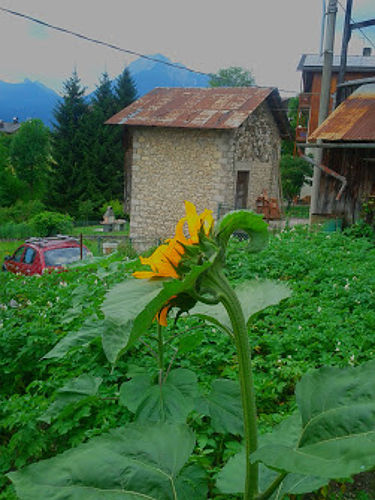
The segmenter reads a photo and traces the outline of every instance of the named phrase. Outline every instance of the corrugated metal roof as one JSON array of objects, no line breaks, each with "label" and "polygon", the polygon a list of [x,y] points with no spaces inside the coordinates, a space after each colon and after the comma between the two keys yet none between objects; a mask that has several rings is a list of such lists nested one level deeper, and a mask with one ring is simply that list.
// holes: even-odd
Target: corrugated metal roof
[{"label": "corrugated metal roof", "polygon": [[368,84],[360,87],[341,104],[309,137],[309,141],[319,139],[329,141],[375,141],[375,84]]},{"label": "corrugated metal roof", "polygon": [[277,89],[269,88],[248,87],[236,88],[156,88],[121,111],[105,122],[111,124],[135,126],[151,126],[216,129],[237,129],[259,105],[273,93],[277,93]]},{"label": "corrugated metal roof", "polygon": [[[348,55],[347,60],[346,70],[348,71],[375,72],[375,56],[352,55]],[[322,68],[324,60],[322,55],[315,54],[303,54],[296,70],[311,71]],[[337,55],[334,55],[333,62],[333,70],[337,72],[340,66],[341,56]]]}]

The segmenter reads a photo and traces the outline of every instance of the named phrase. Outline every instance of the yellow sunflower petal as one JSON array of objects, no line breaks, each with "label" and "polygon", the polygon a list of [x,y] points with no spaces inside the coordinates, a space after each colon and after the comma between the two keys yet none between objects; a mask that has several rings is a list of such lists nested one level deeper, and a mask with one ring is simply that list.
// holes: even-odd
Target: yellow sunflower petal
[{"label": "yellow sunflower petal", "polygon": [[157,316],[157,320],[160,325],[166,327],[167,325],[167,315],[170,308],[170,305],[167,305],[160,310]]},{"label": "yellow sunflower petal", "polygon": [[199,242],[199,239],[198,235],[201,225],[200,217],[198,216],[195,205],[189,201],[185,201],[186,218],[188,226],[190,237],[192,244],[195,244]]}]

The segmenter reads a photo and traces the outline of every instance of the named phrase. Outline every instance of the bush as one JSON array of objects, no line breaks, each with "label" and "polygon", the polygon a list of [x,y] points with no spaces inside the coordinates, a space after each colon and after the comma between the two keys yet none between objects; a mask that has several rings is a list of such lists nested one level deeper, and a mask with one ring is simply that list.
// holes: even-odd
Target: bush
[{"label": "bush", "polygon": [[103,204],[100,211],[103,216],[109,206],[111,206],[113,210],[114,214],[116,218],[123,218],[125,217],[123,205],[119,200],[110,200],[110,201]]},{"label": "bush", "polygon": [[33,217],[30,221],[30,223],[33,227],[35,236],[39,236],[43,237],[52,236],[58,234],[63,234],[70,233],[73,228],[73,219],[69,215],[65,215],[57,212],[44,211]]},{"label": "bush", "polygon": [[18,224],[12,222],[8,222],[8,223],[0,225],[0,239],[25,239],[29,237],[33,236],[34,229],[31,225],[23,222]]},{"label": "bush", "polygon": [[45,210],[45,205],[39,200],[31,200],[26,202],[19,199],[16,203],[8,207],[0,207],[0,224],[5,224],[13,222],[18,223],[26,222],[32,217],[40,213]]}]

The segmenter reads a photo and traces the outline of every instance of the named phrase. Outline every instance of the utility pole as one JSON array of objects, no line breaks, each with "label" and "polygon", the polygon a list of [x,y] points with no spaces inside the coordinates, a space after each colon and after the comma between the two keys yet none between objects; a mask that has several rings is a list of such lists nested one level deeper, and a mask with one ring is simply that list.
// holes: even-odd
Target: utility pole
[{"label": "utility pole", "polygon": [[352,35],[352,31],[356,29],[360,29],[368,27],[375,25],[375,19],[370,19],[360,22],[354,22],[351,17],[353,0],[347,0],[347,3],[345,11],[344,29],[343,34],[341,53],[340,67],[339,72],[337,84],[336,99],[336,105],[338,105],[342,102],[343,98],[343,91],[340,85],[344,83],[346,67],[347,63],[347,57],[348,45]]},{"label": "utility pole", "polygon": [[[337,0],[329,0],[326,16],[326,25],[324,41],[323,60],[323,66],[321,83],[320,104],[319,108],[318,125],[322,123],[328,115],[329,109],[330,93],[332,70],[336,20],[337,8]],[[317,167],[314,168],[311,203],[310,210],[310,223],[312,216],[318,212],[319,191],[321,174],[321,170]],[[315,163],[320,165],[322,162],[322,148],[317,148],[315,155]]]},{"label": "utility pole", "polygon": [[347,3],[345,13],[344,27],[343,34],[341,52],[340,66],[339,71],[337,85],[338,85],[336,93],[336,104],[339,105],[342,99],[342,89],[338,86],[344,82],[346,66],[347,62],[347,54],[348,46],[351,36],[351,25],[350,27],[352,8],[352,4],[353,0],[347,0]]}]

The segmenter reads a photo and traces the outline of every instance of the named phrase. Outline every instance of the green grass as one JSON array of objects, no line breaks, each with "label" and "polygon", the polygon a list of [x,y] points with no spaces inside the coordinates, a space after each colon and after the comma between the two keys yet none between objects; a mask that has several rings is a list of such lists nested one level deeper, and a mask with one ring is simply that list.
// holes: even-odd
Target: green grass
[{"label": "green grass", "polygon": [[20,245],[24,242],[20,240],[18,241],[0,241],[0,264],[2,265],[3,262],[6,255],[12,254],[18,247]]},{"label": "green grass", "polygon": [[125,228],[123,231],[109,232],[102,232],[103,227],[102,225],[84,226],[80,226],[74,227],[73,231],[72,232],[73,235],[78,236],[82,233],[84,235],[98,235],[96,236],[104,235],[117,236],[117,235],[121,236],[130,234],[129,233],[129,224],[127,223],[125,224]]}]

